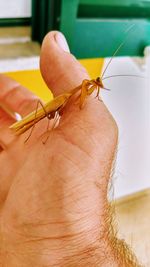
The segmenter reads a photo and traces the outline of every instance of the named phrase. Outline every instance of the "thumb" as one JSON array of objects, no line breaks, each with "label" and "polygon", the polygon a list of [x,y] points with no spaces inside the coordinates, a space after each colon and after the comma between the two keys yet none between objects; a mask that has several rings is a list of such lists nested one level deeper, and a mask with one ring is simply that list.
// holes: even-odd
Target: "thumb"
[{"label": "thumb", "polygon": [[[74,144],[93,158],[93,160],[98,161],[102,160],[103,161],[110,159],[112,156],[116,147],[117,137],[117,129],[116,124],[114,120],[106,107],[102,101],[100,103],[97,99],[89,98],[84,108],[81,111],[78,106],[71,102],[66,107],[62,117],[58,128],[62,133],[65,138]],[[44,40],[42,45],[41,58],[41,71],[44,79],[48,86],[52,91],[55,96],[72,89],[82,83],[83,79],[89,79],[87,72],[74,56],[70,54],[68,45],[64,36],[60,32],[55,31],[48,33]]]},{"label": "thumb", "polygon": [[[62,151],[65,159],[69,158],[71,162],[76,163],[72,166],[77,166],[81,171],[80,175],[75,176],[73,180],[74,173],[70,176],[74,184],[73,189],[81,183],[82,187],[81,191],[79,190],[81,197],[86,192],[89,202],[92,198],[91,206],[89,205],[87,210],[94,210],[94,206],[103,213],[104,211],[102,208],[107,201],[107,190],[110,173],[117,142],[117,127],[115,122],[104,103],[90,97],[81,111],[78,106],[73,103],[73,100],[68,103],[61,118],[60,123],[55,132],[60,134],[57,136],[61,137],[61,143],[57,149]],[[41,60],[41,70],[43,77],[49,88],[51,88],[55,96],[72,89],[80,84],[85,79],[89,79],[88,75],[86,71],[69,51],[67,43],[63,35],[58,32],[50,32],[45,38],[42,45]],[[68,184],[70,180],[68,178],[66,184]],[[49,138],[49,147],[50,147],[51,143]],[[98,186],[95,190],[95,185],[100,185]],[[65,142],[65,146],[61,145]]]},{"label": "thumb", "polygon": [[41,72],[44,79],[48,86],[52,91],[54,95],[55,96],[56,96],[64,92],[69,91],[73,88],[77,86],[81,83],[83,79],[89,79],[89,77],[86,71],[76,58],[71,54],[70,53],[68,45],[64,36],[62,33],[55,31],[51,31],[53,32],[48,33],[44,39],[42,46],[41,53],[41,58],[40,62]]}]

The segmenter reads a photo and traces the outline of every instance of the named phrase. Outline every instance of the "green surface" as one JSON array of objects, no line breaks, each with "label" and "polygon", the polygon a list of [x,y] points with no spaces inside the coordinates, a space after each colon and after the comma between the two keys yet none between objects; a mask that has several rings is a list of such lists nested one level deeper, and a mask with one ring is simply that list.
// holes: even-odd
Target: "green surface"
[{"label": "green surface", "polygon": [[47,32],[53,29],[54,11],[54,0],[32,0],[32,39],[40,42],[41,43],[44,37]]},{"label": "green surface", "polygon": [[65,35],[67,39],[69,42],[70,47],[72,47],[74,43],[75,33],[75,24],[77,15],[78,7],[77,2],[78,4],[78,0],[71,0],[73,1],[67,0],[62,0],[62,5],[60,17],[60,31],[61,31],[66,34]]},{"label": "green surface", "polygon": [[94,1],[88,0],[81,0],[79,1],[78,10],[78,16],[81,17],[121,17],[119,18],[126,17],[142,17],[140,18],[145,17],[149,18],[150,16],[150,0],[143,1],[143,0],[93,0]]},{"label": "green surface", "polygon": [[93,18],[98,18],[102,17],[109,18],[116,18],[114,17],[121,18],[149,18],[150,16],[150,8],[146,7],[143,8],[139,6],[109,6],[111,5],[107,6],[105,3],[105,5],[99,6],[93,6],[91,9],[91,6],[89,6],[79,5],[78,13],[78,17]]},{"label": "green surface", "polygon": [[12,26],[10,27],[15,26],[13,27],[18,26],[24,26],[31,25],[31,18],[7,18],[3,19],[0,19],[0,27],[5,27]]},{"label": "green surface", "polygon": [[103,57],[108,56],[112,56],[114,50],[126,37],[125,31],[134,24],[134,28],[131,32],[130,37],[126,43],[122,48],[117,55],[142,55],[144,47],[148,44],[150,44],[150,23],[148,19],[150,16],[150,1],[145,2],[138,0],[128,0],[124,1],[114,0],[74,0],[70,2],[69,0],[62,0],[61,25],[61,29],[68,41],[72,52],[79,58]]},{"label": "green surface", "polygon": [[94,6],[92,5],[105,5],[110,6],[108,5],[117,6],[130,6],[134,5],[139,6],[145,6],[149,4],[150,4],[150,0],[121,0],[123,1],[119,0],[79,0],[80,5],[81,4]]},{"label": "green surface", "polygon": [[33,30],[32,39],[42,42],[43,37],[49,30],[56,29],[61,30],[66,37],[70,46],[72,52],[79,58],[101,57],[110,56],[112,55],[114,50],[126,37],[126,32],[128,28],[134,24],[135,25],[131,31],[127,39],[126,43],[119,52],[118,55],[142,55],[144,47],[150,44],[150,0],[42,0],[33,0],[33,17],[32,22]]},{"label": "green surface", "polygon": [[[112,56],[114,52],[119,46],[123,41],[124,44],[118,52],[117,56],[124,55],[137,56],[135,55],[143,56],[143,51],[145,46],[150,44],[150,22],[145,20],[132,20],[132,22],[129,20],[118,20],[112,21],[107,20],[107,21],[103,20],[99,21],[99,23],[95,20],[90,21],[85,19],[77,19],[74,34],[75,36],[71,51],[76,57],[81,58],[101,57]],[[130,27],[131,25],[131,30],[127,31]]]}]

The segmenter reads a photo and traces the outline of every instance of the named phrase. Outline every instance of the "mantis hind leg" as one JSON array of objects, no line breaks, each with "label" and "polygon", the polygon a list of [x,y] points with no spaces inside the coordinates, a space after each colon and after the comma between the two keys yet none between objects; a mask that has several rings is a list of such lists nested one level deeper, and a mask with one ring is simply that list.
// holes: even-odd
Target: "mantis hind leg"
[{"label": "mantis hind leg", "polygon": [[[62,113],[63,109],[65,106],[68,100],[66,100],[62,105],[62,106],[58,108],[58,109],[53,116],[54,120],[54,121],[53,125],[51,129],[52,131],[55,127],[58,121],[60,116],[58,116]],[[48,135],[44,141],[43,140],[43,144],[47,144],[45,143],[47,142],[49,138],[49,133]],[[49,122],[48,120],[47,131],[49,130]]]},{"label": "mantis hind leg", "polygon": [[[49,121],[52,117],[51,118],[50,114],[48,114],[43,104],[39,99],[37,102],[37,104],[35,113],[34,122],[30,132],[28,136],[25,140],[24,142],[26,143],[28,141],[32,134],[36,124],[37,112],[40,105],[42,107],[45,114],[45,115],[48,119]],[[49,126],[49,123],[48,124]]]},{"label": "mantis hind leg", "polygon": [[[59,113],[57,112],[55,112],[54,118],[54,122],[52,127],[51,129],[52,131],[55,127],[58,121],[59,117]],[[47,129],[48,135],[44,141],[41,142],[45,145],[49,138],[50,134],[48,131],[49,131],[49,126],[50,118],[48,122]]]}]

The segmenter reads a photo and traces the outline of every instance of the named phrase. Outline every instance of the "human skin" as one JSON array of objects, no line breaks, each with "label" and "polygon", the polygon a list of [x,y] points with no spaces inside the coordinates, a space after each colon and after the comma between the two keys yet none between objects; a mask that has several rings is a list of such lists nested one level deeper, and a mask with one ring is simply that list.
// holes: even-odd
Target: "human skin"
[{"label": "human skin", "polygon": [[[118,136],[118,128],[113,118],[102,101],[99,101],[93,97],[88,98],[83,109],[80,109],[75,96],[69,102],[65,108],[59,124],[56,128],[49,131],[49,137],[45,145],[41,142],[48,136],[44,133],[47,126],[47,119],[39,122],[28,142],[23,144],[29,132],[17,137],[8,128],[15,121],[5,112],[0,109],[0,143],[2,148],[0,154],[0,266],[7,267],[28,267],[32,266],[41,267],[58,267],[81,267],[85,266],[102,267],[139,266],[131,252],[123,242],[118,240],[112,228],[110,207],[107,198],[108,185],[116,152]],[[55,96],[78,86],[85,78],[89,79],[87,72],[70,53],[63,35],[57,32],[51,32],[45,38],[42,46],[41,57],[41,72],[45,81]],[[13,80],[1,75],[0,80],[0,101],[8,108],[24,116],[36,108],[37,98],[33,94]]]}]

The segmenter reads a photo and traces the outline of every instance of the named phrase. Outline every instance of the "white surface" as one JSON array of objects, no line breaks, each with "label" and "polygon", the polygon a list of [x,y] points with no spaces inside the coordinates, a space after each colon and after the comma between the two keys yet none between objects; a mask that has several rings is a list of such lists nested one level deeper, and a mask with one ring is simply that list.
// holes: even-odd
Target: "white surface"
[{"label": "white surface", "polygon": [[0,38],[0,45],[3,44],[10,44],[21,43],[25,43],[31,41],[31,38],[27,36],[25,37],[12,37]]},{"label": "white surface", "polygon": [[0,60],[0,72],[6,72],[13,71],[24,70],[39,69],[39,56],[35,56],[35,57],[20,58],[16,59]]},{"label": "white surface", "polygon": [[31,17],[31,0],[0,0],[0,19],[3,18],[10,18]]},{"label": "white surface", "polygon": [[[114,177],[114,193],[115,197],[119,197],[133,193],[141,190],[150,187],[150,123],[150,96],[148,84],[146,78],[144,79],[133,77],[124,78],[116,77],[104,81],[105,87],[112,90],[109,92],[102,90],[103,100],[112,113],[118,124],[119,130],[119,135],[118,154],[116,167],[116,171]],[[131,58],[127,57],[115,58],[110,65],[105,76],[119,74],[136,74],[146,76],[146,71],[142,70]],[[108,62],[108,59],[106,59],[105,66]]]}]

